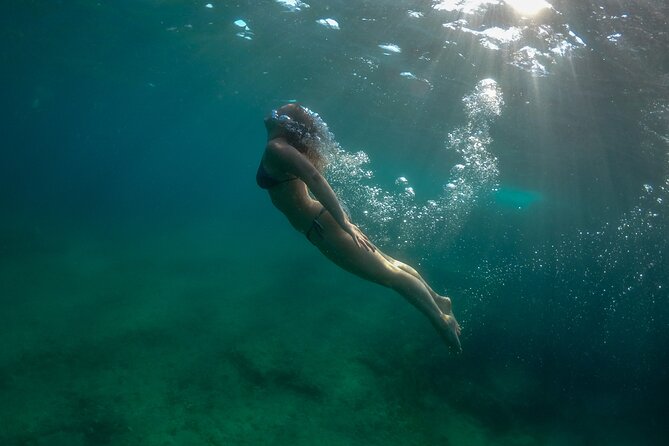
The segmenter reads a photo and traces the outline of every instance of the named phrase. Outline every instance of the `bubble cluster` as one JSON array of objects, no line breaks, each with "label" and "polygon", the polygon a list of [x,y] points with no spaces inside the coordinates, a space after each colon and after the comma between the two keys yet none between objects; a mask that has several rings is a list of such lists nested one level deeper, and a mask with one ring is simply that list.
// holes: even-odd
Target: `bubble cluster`
[{"label": "bubble cluster", "polygon": [[[665,321],[656,321],[655,317],[661,317],[667,302],[666,279],[669,275],[669,241],[666,236],[669,231],[669,127],[669,102],[656,101],[643,109],[639,125],[643,129],[642,150],[655,153],[665,172],[660,181],[639,184],[637,202],[618,218],[604,223],[594,230],[578,230],[574,233],[563,234],[554,242],[535,245],[531,252],[505,253],[503,262],[490,263],[484,260],[472,274],[476,275],[481,301],[488,302],[495,299],[495,292],[512,278],[519,287],[529,279],[550,278],[550,284],[560,297],[553,302],[545,301],[541,305],[550,305],[551,312],[562,311],[569,314],[568,326],[576,327],[586,322],[578,320],[586,315],[597,314],[597,319],[588,321],[608,330],[613,327],[618,333],[603,330],[597,331],[599,338],[591,341],[603,345],[620,335],[620,330],[632,330],[635,336],[626,338],[628,342],[643,342],[645,336],[651,336],[656,323],[666,325]],[[641,325],[634,321],[645,321]]]},{"label": "bubble cluster", "polygon": [[374,171],[369,167],[370,159],[364,151],[349,153],[337,145],[330,146],[329,157],[328,179],[355,221],[368,231],[374,240],[382,246],[403,247],[427,247],[442,246],[452,241],[482,194],[494,189],[499,173],[496,157],[488,151],[492,140],[489,133],[490,123],[501,114],[503,104],[502,93],[496,82],[491,79],[485,79],[477,83],[473,91],[462,99],[467,119],[466,123],[449,133],[445,143],[445,150],[458,154],[461,159],[447,172],[440,195],[424,201],[418,200],[414,189],[407,178],[399,177],[392,188],[386,189],[375,182]]}]

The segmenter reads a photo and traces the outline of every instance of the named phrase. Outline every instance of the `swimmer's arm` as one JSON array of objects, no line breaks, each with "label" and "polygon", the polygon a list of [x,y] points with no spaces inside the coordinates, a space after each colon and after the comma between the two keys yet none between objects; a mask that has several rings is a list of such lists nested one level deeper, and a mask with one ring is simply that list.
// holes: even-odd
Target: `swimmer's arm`
[{"label": "swimmer's arm", "polygon": [[347,216],[343,210],[335,193],[327,181],[323,176],[308,159],[292,146],[279,143],[274,143],[268,149],[268,153],[271,157],[272,163],[282,170],[295,176],[304,182],[315,197],[326,209],[340,226],[344,229],[350,224]]},{"label": "swimmer's arm", "polygon": [[313,171],[309,171],[304,177],[297,173],[295,174],[303,181],[304,181],[309,189],[318,200],[328,211],[333,217],[344,231],[349,234],[357,246],[372,252],[376,250],[375,246],[370,242],[365,234],[355,225],[350,222],[347,215],[344,211],[335,193],[327,181],[317,169],[307,160],[307,162]]},{"label": "swimmer's arm", "polygon": [[349,234],[354,240],[358,246],[362,246],[366,249],[371,250],[375,249],[364,234],[354,225],[350,222],[330,184],[308,159],[291,146],[286,146],[278,144],[268,150],[277,166],[294,175],[304,182],[317,200],[321,203],[343,230]]}]

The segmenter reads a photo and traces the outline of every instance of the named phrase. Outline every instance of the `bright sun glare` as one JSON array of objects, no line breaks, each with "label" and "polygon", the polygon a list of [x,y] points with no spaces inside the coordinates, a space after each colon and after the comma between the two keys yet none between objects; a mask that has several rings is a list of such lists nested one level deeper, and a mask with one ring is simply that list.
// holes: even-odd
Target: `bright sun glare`
[{"label": "bright sun glare", "polygon": [[551,8],[552,6],[544,0],[505,0],[505,2],[519,13],[525,16],[531,16],[546,8]]}]

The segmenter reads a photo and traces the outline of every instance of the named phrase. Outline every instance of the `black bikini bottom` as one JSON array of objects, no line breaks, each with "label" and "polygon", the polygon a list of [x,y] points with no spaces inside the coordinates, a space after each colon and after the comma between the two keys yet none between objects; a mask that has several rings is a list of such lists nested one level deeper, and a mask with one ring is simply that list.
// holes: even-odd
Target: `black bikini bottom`
[{"label": "black bikini bottom", "polygon": [[319,219],[326,210],[323,206],[320,211],[317,215],[313,220],[311,225],[305,234],[308,240],[313,243],[310,237],[312,233],[316,233],[322,240],[323,236],[323,232],[324,228],[320,222]]}]

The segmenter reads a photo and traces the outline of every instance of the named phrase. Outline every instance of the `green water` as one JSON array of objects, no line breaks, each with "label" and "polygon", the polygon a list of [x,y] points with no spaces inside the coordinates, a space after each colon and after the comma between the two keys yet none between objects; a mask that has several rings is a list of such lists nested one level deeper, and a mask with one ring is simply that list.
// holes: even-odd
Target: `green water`
[{"label": "green water", "polygon": [[[668,294],[669,113],[667,8],[664,2],[551,2],[552,8],[525,19],[506,2],[410,1],[256,2],[132,1],[103,2],[34,0],[8,6],[0,18],[1,97],[4,107],[0,164],[0,446],[155,445],[666,445],[669,332]],[[396,294],[348,274],[324,259],[275,209],[253,180],[265,140],[262,118],[273,108],[295,98],[323,115],[342,147],[327,174],[355,220],[384,251],[417,267],[437,291],[449,293],[462,328],[463,354],[451,355],[426,320]],[[328,29],[316,20],[334,18],[341,29]]]},{"label": "green water", "polygon": [[[514,411],[530,414],[527,400],[540,390],[540,380],[519,366],[476,372],[475,379],[440,343],[430,327],[402,301],[339,270],[305,250],[294,249],[295,238],[268,251],[265,261],[244,253],[244,245],[210,227],[107,242],[72,234],[48,249],[36,249],[3,270],[3,287],[19,299],[2,318],[8,334],[2,350],[3,444],[312,444],[316,441],[328,444],[422,444],[437,441],[459,444],[568,444],[574,433],[554,431],[555,407],[528,428]],[[284,258],[288,249],[295,254],[288,264]]]}]

